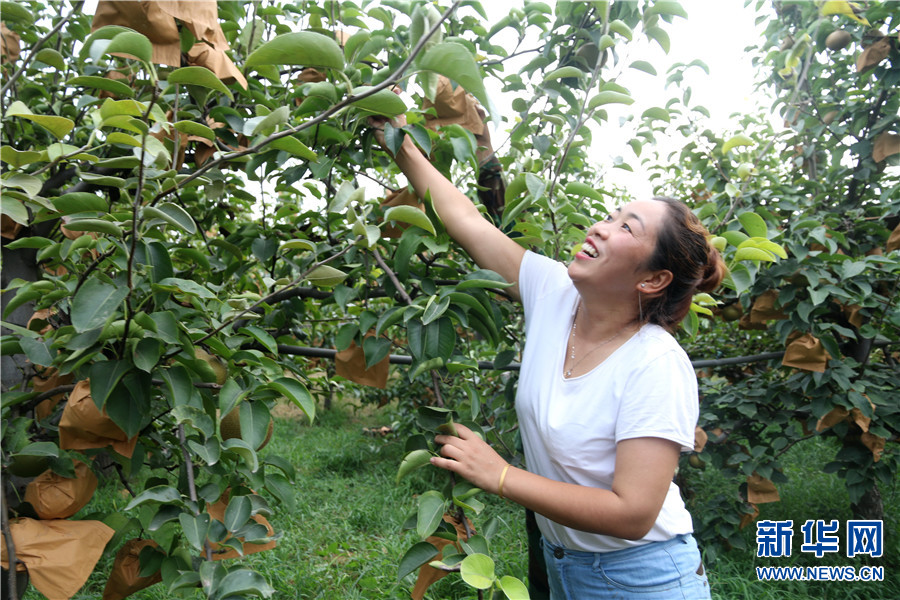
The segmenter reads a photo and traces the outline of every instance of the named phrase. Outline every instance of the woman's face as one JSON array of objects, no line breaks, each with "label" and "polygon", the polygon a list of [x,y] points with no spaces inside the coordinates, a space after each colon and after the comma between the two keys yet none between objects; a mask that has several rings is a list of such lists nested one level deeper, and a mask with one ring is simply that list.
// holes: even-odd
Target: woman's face
[{"label": "woman's face", "polygon": [[568,271],[571,279],[577,285],[583,283],[594,289],[625,292],[629,298],[635,291],[641,280],[650,273],[643,268],[649,260],[656,246],[657,235],[662,227],[668,211],[666,203],[650,200],[631,202],[614,211],[603,221],[597,222],[588,229],[584,244],[570,264]]}]

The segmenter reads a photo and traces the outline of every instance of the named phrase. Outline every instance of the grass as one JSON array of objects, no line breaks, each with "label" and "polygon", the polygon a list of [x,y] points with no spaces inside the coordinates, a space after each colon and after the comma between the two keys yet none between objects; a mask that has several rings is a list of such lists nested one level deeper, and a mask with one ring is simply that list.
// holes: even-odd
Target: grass
[{"label": "grass", "polygon": [[[365,434],[363,428],[390,424],[392,416],[389,410],[357,409],[352,403],[339,403],[330,411],[321,411],[314,426],[307,425],[291,410],[280,411],[272,442],[262,453],[284,456],[296,466],[296,510],[289,512],[273,502],[274,514],[270,519],[282,535],[275,549],[244,557],[245,564],[261,572],[276,589],[275,599],[381,600],[409,597],[416,578],[412,575],[398,581],[396,569],[404,552],[418,540],[416,533],[401,528],[407,516],[415,510],[417,494],[444,486],[447,475],[427,466],[397,484],[394,478],[403,453],[403,440],[393,436],[377,437]],[[708,569],[714,600],[900,599],[898,528],[897,517],[900,512],[900,488],[882,489],[886,506],[884,582],[861,583],[765,582],[756,580],[755,566],[812,566],[860,564],[837,554],[821,558],[796,552],[800,524],[807,519],[839,519],[842,525],[849,517],[849,500],[841,481],[814,468],[831,450],[819,444],[797,446],[788,458],[790,483],[780,487],[782,502],[760,505],[761,519],[795,521],[795,554],[786,559],[757,559],[755,555],[755,526],[746,527],[748,550],[735,550],[721,555]],[[527,542],[522,508],[489,495],[481,496],[487,507],[474,521],[478,529],[492,516],[501,524],[490,543],[498,574],[527,579]],[[425,597],[433,600],[472,599],[476,595],[454,573],[433,585]],[[93,501],[78,516],[123,505],[118,482],[109,480],[100,487]],[[100,598],[113,558],[104,556],[96,571],[75,598],[81,600]],[[691,482],[699,494],[717,492],[723,483],[712,469],[691,476]],[[138,600],[160,600],[170,597],[160,584],[132,595]],[[42,596],[31,587],[25,600],[39,600]]]}]

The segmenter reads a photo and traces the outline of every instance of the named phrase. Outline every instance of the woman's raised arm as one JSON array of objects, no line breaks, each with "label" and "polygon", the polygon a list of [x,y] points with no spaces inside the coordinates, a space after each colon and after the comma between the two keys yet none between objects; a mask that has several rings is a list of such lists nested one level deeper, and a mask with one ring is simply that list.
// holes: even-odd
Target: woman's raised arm
[{"label": "woman's raised arm", "polygon": [[[406,136],[394,160],[406,176],[418,196],[422,198],[429,192],[436,211],[450,235],[473,259],[482,268],[495,271],[507,281],[517,285],[507,289],[515,298],[519,297],[517,283],[520,266],[525,249],[508,237],[499,229],[483,217],[471,200],[439,172],[414,144],[410,137]],[[383,134],[378,134],[379,141],[383,141]],[[403,125],[395,120],[394,126]],[[372,123],[381,126],[374,118]]]}]

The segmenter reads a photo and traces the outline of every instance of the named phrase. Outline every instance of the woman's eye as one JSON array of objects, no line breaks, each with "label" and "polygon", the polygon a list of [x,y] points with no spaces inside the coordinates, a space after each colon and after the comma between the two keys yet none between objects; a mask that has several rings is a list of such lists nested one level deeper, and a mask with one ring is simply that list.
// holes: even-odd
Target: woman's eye
[{"label": "woman's eye", "polygon": [[627,223],[624,223],[622,226],[624,229],[630,233],[632,231],[630,227]]}]

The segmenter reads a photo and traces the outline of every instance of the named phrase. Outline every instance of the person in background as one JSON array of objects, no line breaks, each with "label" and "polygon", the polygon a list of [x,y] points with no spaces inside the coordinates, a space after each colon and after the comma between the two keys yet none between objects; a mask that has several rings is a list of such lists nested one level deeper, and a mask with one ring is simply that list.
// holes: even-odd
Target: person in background
[{"label": "person in background", "polygon": [[[442,448],[432,464],[456,473],[482,489],[517,503],[536,513],[552,599],[634,598],[698,600],[711,597],[689,514],[673,479],[681,451],[692,451],[699,407],[696,377],[686,354],[671,334],[689,310],[694,292],[715,290],[726,273],[725,265],[696,216],[683,203],[667,198],[631,201],[588,228],[583,245],[568,265],[526,250],[483,217],[469,198],[439,173],[407,135],[393,158],[420,198],[428,193],[449,234],[481,267],[498,273],[514,285],[507,291],[524,306],[526,338],[515,404],[524,447],[526,469],[511,466],[493,448],[465,426],[456,425],[458,436],[440,435],[434,439]],[[374,117],[370,120],[383,147],[385,119]],[[405,125],[402,116],[390,123],[394,128]]]}]

